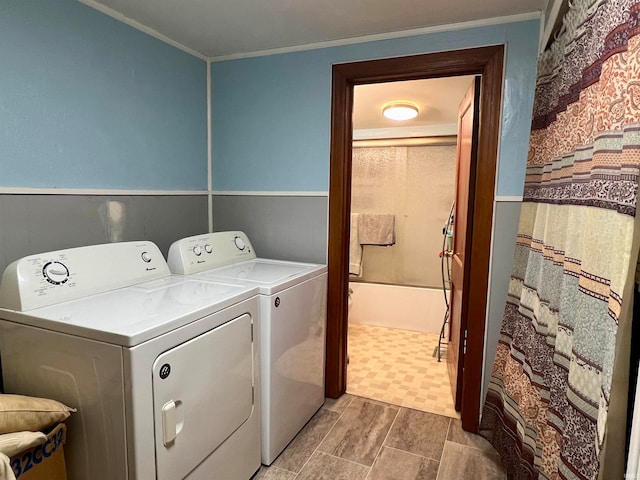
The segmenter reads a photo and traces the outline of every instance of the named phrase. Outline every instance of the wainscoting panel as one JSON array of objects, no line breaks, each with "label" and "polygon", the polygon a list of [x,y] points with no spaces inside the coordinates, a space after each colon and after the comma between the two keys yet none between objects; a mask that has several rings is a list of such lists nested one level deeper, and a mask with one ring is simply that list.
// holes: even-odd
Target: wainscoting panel
[{"label": "wainscoting panel", "polygon": [[213,221],[214,231],[237,230],[244,231],[249,237],[259,257],[318,263],[326,263],[327,242],[327,215],[328,201],[326,196],[310,197],[295,196],[233,195],[215,195],[213,201]]},{"label": "wainscoting panel", "polygon": [[23,256],[55,250],[93,244],[139,240],[151,240],[157,244],[166,257],[170,243],[182,237],[206,232],[208,227],[207,212],[207,195],[98,196],[88,195],[0,195],[0,273],[11,262]]}]

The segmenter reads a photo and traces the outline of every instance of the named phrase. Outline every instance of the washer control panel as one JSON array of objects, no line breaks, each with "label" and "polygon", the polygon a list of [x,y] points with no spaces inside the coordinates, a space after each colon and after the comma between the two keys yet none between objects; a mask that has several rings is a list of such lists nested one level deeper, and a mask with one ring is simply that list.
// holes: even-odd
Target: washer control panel
[{"label": "washer control panel", "polygon": [[169,249],[168,264],[172,273],[179,274],[192,274],[256,258],[252,245],[244,232],[238,231],[227,231],[200,235],[184,238],[173,243]]},{"label": "washer control panel", "polygon": [[46,263],[42,270],[43,275],[46,280],[50,283],[56,285],[60,285],[66,283],[69,279],[69,271],[67,267],[62,263],[58,261],[53,261]]},{"label": "washer control panel", "polygon": [[246,247],[246,245],[243,239],[239,236],[235,236],[234,239],[234,243],[236,247],[239,249],[237,250],[244,251]]},{"label": "washer control panel", "polygon": [[138,242],[126,242],[89,246],[49,252],[25,257],[14,262],[5,269],[0,286],[0,307],[18,311],[25,311],[79,298],[169,276],[170,272],[158,247],[153,242],[142,241]]}]

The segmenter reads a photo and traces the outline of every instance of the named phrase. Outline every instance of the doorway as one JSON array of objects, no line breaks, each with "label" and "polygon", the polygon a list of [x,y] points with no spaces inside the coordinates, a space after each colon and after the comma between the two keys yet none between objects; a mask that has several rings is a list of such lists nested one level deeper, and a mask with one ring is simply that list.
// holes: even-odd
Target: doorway
[{"label": "doorway", "polygon": [[473,202],[473,220],[470,234],[471,238],[468,299],[467,339],[464,366],[457,380],[457,388],[462,391],[461,417],[463,429],[476,432],[479,419],[484,337],[490,249],[501,103],[504,54],[504,46],[494,46],[439,53],[335,65],[333,71],[329,209],[328,296],[327,344],[326,357],[326,395],[334,399],[346,391],[348,266],[349,260],[348,238],[350,218],[353,87],[360,84],[478,74],[483,78],[476,163],[475,188],[469,202]]},{"label": "doorway", "polygon": [[[442,228],[449,222],[456,189],[456,161],[459,106],[475,76],[451,77],[358,85],[354,88],[349,281],[347,393],[431,413],[457,418],[447,366],[447,334],[440,340],[449,294],[449,255],[441,255],[446,246]],[[416,106],[413,118],[400,121],[384,116],[385,107],[398,104]]]}]

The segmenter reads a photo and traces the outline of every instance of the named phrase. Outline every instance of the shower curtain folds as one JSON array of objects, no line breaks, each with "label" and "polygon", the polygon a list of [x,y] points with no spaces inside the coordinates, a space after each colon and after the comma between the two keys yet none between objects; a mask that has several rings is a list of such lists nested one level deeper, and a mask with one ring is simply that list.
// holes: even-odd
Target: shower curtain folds
[{"label": "shower curtain folds", "polygon": [[638,252],[638,223],[636,216],[640,154],[640,3],[633,1],[575,0],[564,19],[565,30],[540,57],[529,156],[514,262],[496,357],[480,426],[481,433],[496,447],[508,472],[515,480],[623,478],[624,426],[627,393],[617,388],[628,373],[631,291]]}]

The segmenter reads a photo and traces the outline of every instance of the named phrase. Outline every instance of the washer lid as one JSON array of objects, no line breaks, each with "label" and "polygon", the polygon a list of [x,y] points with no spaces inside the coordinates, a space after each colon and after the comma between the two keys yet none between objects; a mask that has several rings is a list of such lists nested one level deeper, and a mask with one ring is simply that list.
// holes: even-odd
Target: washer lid
[{"label": "washer lid", "polygon": [[25,312],[0,309],[0,318],[20,323],[123,346],[134,346],[254,296],[258,293],[256,286],[205,281],[200,281],[194,277],[170,276],[161,279]]},{"label": "washer lid", "polygon": [[323,265],[265,259],[256,259],[207,271],[197,274],[197,278],[209,280],[224,281],[258,286],[261,294],[270,295],[289,287],[326,272],[327,267]]}]

